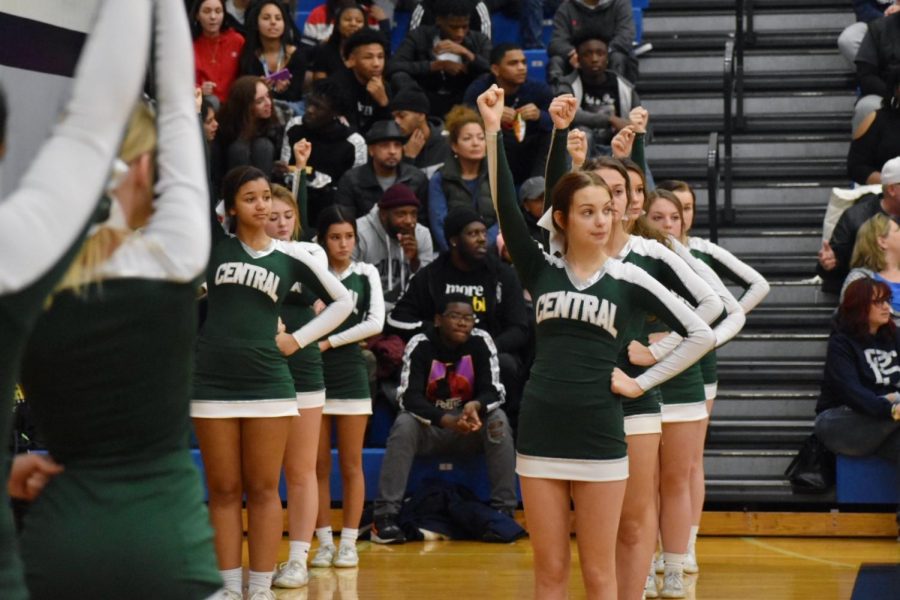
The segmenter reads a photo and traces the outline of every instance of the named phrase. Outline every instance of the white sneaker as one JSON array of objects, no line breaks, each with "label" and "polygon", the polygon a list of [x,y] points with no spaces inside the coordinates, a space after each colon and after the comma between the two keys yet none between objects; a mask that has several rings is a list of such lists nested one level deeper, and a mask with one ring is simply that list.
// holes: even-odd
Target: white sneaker
[{"label": "white sneaker", "polygon": [[685,574],[697,574],[699,571],[699,567],[696,556],[696,552],[695,548],[691,547],[689,549],[684,562],[683,570]]},{"label": "white sneaker", "polygon": [[655,573],[649,573],[645,584],[644,593],[644,598],[649,599],[655,599],[659,597]]},{"label": "white sneaker", "polygon": [[657,574],[662,574],[665,570],[664,558],[662,552],[655,554],[654,569]]},{"label": "white sneaker", "polygon": [[249,596],[248,600],[277,600],[277,599],[273,591],[270,589],[268,590],[260,590]]},{"label": "white sneaker", "polygon": [[223,588],[217,596],[213,596],[214,600],[243,600],[243,594],[235,591]]},{"label": "white sneaker", "polygon": [[684,585],[683,573],[676,571],[668,571],[664,573],[663,587],[659,594],[661,598],[673,598],[677,599],[686,597],[686,593]]},{"label": "white sneaker", "polygon": [[318,568],[324,568],[331,567],[335,557],[336,549],[332,543],[327,545],[320,545],[317,550],[315,555],[311,561],[310,566]]},{"label": "white sneaker", "polygon": [[352,546],[348,544],[340,544],[337,554],[332,563],[334,567],[343,568],[350,568],[357,567],[359,563],[358,554],[355,545]]},{"label": "white sneaker", "polygon": [[309,580],[308,571],[306,565],[296,560],[290,560],[280,564],[277,569],[273,581],[273,586],[281,588],[298,588],[307,585]]}]

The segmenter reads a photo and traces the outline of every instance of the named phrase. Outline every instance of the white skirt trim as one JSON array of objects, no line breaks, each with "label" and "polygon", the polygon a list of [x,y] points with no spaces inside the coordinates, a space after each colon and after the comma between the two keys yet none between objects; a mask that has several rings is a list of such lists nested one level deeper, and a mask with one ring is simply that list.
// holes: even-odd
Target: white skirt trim
[{"label": "white skirt trim", "polygon": [[516,473],[520,476],[547,479],[594,482],[619,481],[628,479],[628,456],[617,459],[602,460],[574,459],[528,456],[517,452]]},{"label": "white skirt trim", "polygon": [[335,399],[327,398],[324,405],[323,414],[328,415],[372,415],[372,400],[368,398],[364,399]]},{"label": "white skirt trim", "polygon": [[660,434],[662,431],[662,418],[661,413],[636,415],[625,417],[624,422],[624,431],[626,436],[646,434]]},{"label": "white skirt trim", "polygon": [[324,407],[326,400],[326,394],[324,389],[316,391],[308,392],[299,392],[296,394],[297,410],[301,411],[305,409],[310,409]]},{"label": "white skirt trim", "polygon": [[195,418],[270,418],[296,416],[298,411],[296,397],[287,399],[235,400],[192,400],[190,406],[190,417]]},{"label": "white skirt trim", "polygon": [[702,420],[709,417],[706,406],[706,400],[703,401],[694,403],[674,404],[662,404],[662,423],[692,422]]},{"label": "white skirt trim", "polygon": [[704,384],[705,396],[705,400],[715,400],[717,393],[717,381],[712,383]]}]

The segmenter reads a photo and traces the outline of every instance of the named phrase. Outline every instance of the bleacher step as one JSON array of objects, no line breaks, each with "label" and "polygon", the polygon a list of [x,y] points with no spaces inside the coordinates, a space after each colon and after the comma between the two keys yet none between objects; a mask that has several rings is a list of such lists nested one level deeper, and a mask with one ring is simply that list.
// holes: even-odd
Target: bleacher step
[{"label": "bleacher step", "polygon": [[821,333],[769,333],[755,332],[751,333],[740,333],[729,343],[721,347],[717,351],[718,358],[763,358],[775,360],[790,358],[824,358],[827,342],[827,334]]},{"label": "bleacher step", "polygon": [[[772,140],[760,135],[744,136],[735,136],[733,143],[733,155],[736,159],[755,158],[839,157],[846,159],[850,141],[846,134],[835,134],[819,134],[786,136],[780,140]],[[682,136],[656,136],[646,148],[646,154],[651,165],[657,160],[684,158],[705,161],[708,150],[708,140],[696,135],[684,135]]]},{"label": "bleacher step", "polygon": [[[704,50],[716,54],[721,54],[727,40],[735,38],[732,30],[724,31],[660,32],[649,32],[642,38],[653,45],[653,52]],[[827,28],[829,29],[789,32],[765,32],[757,34],[753,48],[758,49],[779,49],[783,50],[800,49],[820,49],[833,50],[836,46],[838,37],[842,28]],[[851,67],[848,63],[844,67]]]},{"label": "bleacher step", "polygon": [[756,385],[765,381],[767,385],[802,384],[818,385],[821,381],[824,365],[824,358],[815,359],[767,360],[763,359],[740,357],[726,357],[718,360],[718,370],[720,381],[729,385],[741,384],[748,385]]},{"label": "bleacher step", "polygon": [[704,455],[704,469],[707,477],[739,477],[745,475],[777,477],[782,476],[785,470],[795,455],[796,451],[786,450],[732,449],[725,450],[707,449]]},{"label": "bleacher step", "polygon": [[[855,94],[849,91],[840,90],[834,91],[752,92],[744,94],[744,111],[749,118],[758,115],[777,115],[787,116],[805,112],[824,113],[840,113],[850,117],[856,98]],[[689,93],[642,94],[641,99],[642,105],[649,111],[654,122],[660,118],[700,114],[713,116],[722,114],[724,107],[721,90],[718,94],[705,92]],[[791,128],[792,134],[797,131]]]},{"label": "bleacher step", "polygon": [[[754,19],[755,30],[760,32],[779,31],[798,31],[843,28],[855,22],[855,16],[851,10],[838,10],[830,8],[796,10],[789,6],[782,10],[767,9],[763,12],[757,12]],[[643,31],[647,33],[707,31],[733,31],[735,23],[733,11],[714,11],[704,12],[651,10],[644,15]]]},{"label": "bleacher step", "polygon": [[793,230],[727,229],[719,232],[719,244],[734,254],[739,256],[746,253],[763,251],[767,253],[817,253],[821,245],[821,230]]},{"label": "bleacher step", "polygon": [[[758,72],[771,72],[776,71],[784,73],[797,72],[821,71],[833,74],[840,72],[852,73],[851,67],[843,57],[831,49],[806,50],[796,49],[789,51],[766,49],[768,50],[753,50],[745,52],[744,65],[745,73],[749,75]],[[670,51],[668,52],[651,52],[640,60],[641,79],[658,74],[670,75],[679,73],[696,75],[709,74],[721,77],[723,66],[723,56],[719,53],[713,53],[702,51]]]},{"label": "bleacher step", "polygon": [[744,419],[757,418],[761,415],[776,415],[787,418],[807,418],[814,413],[815,407],[819,394],[819,388],[815,386],[797,389],[782,387],[772,389],[756,386],[750,391],[741,392],[729,387],[720,387],[713,410],[713,417],[717,419]]}]

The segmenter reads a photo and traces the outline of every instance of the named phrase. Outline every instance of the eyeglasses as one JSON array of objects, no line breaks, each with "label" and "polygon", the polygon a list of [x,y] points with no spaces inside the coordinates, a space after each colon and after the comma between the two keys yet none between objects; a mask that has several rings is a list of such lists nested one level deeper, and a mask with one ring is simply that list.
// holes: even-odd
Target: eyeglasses
[{"label": "eyeglasses", "polygon": [[473,314],[464,314],[456,312],[449,312],[442,315],[442,316],[452,321],[457,322],[463,322],[469,324],[474,324],[476,319]]}]

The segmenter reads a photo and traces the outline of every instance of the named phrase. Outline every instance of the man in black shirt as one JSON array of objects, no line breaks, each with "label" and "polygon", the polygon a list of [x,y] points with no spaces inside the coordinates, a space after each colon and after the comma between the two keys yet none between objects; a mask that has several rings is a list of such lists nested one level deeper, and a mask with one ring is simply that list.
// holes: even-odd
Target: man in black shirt
[{"label": "man in black shirt", "polygon": [[366,27],[353,34],[345,41],[342,53],[348,69],[332,74],[329,78],[348,90],[353,98],[353,109],[344,115],[353,129],[365,136],[373,122],[391,118],[388,106],[391,93],[388,84],[383,78],[386,59],[389,49],[387,39],[379,32]]},{"label": "man in black shirt", "polygon": [[324,207],[333,203],[338,181],[342,175],[351,169],[366,164],[367,148],[364,138],[342,122],[338,118],[350,111],[352,104],[347,91],[334,81],[324,79],[316,82],[307,100],[307,108],[304,115],[292,119],[286,124],[280,159],[286,164],[291,165],[295,162],[292,149],[296,142],[305,138],[312,146],[307,166],[309,170],[307,181],[309,215],[305,216],[308,223],[315,224],[318,213]]},{"label": "man in black shirt", "polygon": [[403,146],[403,161],[416,166],[429,178],[449,159],[451,152],[449,145],[443,134],[444,123],[440,118],[428,116],[431,111],[428,99],[424,92],[416,88],[398,90],[391,100],[390,109],[398,126],[407,138]]},{"label": "man in black shirt", "polygon": [[415,275],[387,318],[387,330],[409,340],[413,335],[431,329],[430,319],[448,295],[461,294],[468,298],[478,321],[477,326],[491,335],[497,348],[502,381],[507,388],[507,406],[513,420],[517,414],[523,381],[525,377],[523,356],[529,337],[528,316],[521,285],[513,269],[500,261],[495,252],[488,252],[486,227],[483,220],[477,212],[467,207],[458,207],[449,212],[444,223],[444,232],[451,248]]},{"label": "man in black shirt", "polygon": [[500,406],[504,400],[504,389],[499,380],[496,350],[488,333],[474,328],[476,318],[468,297],[463,295],[448,295],[433,316],[434,329],[411,338],[405,352],[398,395],[403,411],[397,416],[387,442],[379,483],[379,495],[375,502],[372,540],[377,543],[402,543],[406,539],[396,521],[413,461],[417,455],[458,455],[485,454],[491,486],[491,506],[510,515],[517,505],[515,486],[515,454],[512,435],[506,416]]},{"label": "man in black shirt", "polygon": [[554,89],[554,94],[573,94],[578,101],[578,109],[571,125],[583,130],[588,134],[589,156],[612,154],[609,145],[615,133],[630,124],[629,114],[633,108],[640,105],[639,97],[630,82],[608,69],[608,41],[595,32],[585,31],[574,40],[579,66],[573,73],[562,78]]},{"label": "man in black shirt", "polygon": [[889,72],[900,68],[900,13],[895,13],[889,15],[871,22],[859,48],[855,60],[861,97],[856,106],[852,123],[854,132],[869,113],[881,107],[882,100],[890,97],[895,93],[887,84]]}]

